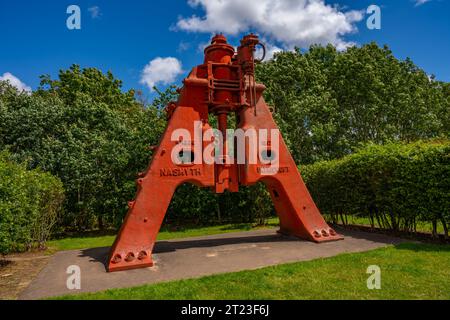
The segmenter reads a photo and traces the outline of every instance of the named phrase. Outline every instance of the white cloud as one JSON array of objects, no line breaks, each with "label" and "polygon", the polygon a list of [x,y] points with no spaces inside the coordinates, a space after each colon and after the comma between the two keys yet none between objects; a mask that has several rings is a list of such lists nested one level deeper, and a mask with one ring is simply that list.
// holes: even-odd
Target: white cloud
[{"label": "white cloud", "polygon": [[189,50],[191,46],[192,45],[188,42],[181,41],[179,44],[177,51],[179,52],[183,52]]},{"label": "white cloud", "polygon": [[169,57],[165,58],[157,57],[151,61],[147,64],[142,72],[140,83],[146,85],[152,92],[154,86],[159,83],[167,85],[173,83],[176,79],[177,76],[183,73],[182,66],[181,62],[177,59],[173,57]]},{"label": "white cloud", "polygon": [[91,16],[91,18],[96,19],[94,18],[99,18],[101,15],[100,8],[97,6],[92,6],[94,7],[89,7],[88,10]]},{"label": "white cloud", "polygon": [[415,6],[417,6],[415,7],[420,6],[426,3],[432,1],[430,0],[415,0]]},{"label": "white cloud", "polygon": [[0,81],[5,81],[9,82],[9,83],[20,91],[30,92],[32,91],[31,87],[28,86],[19,79],[12,74],[8,72],[7,72],[2,75],[4,76],[0,76]]},{"label": "white cloud", "polygon": [[[211,40],[207,40],[209,41],[201,42],[199,43],[197,47],[197,51],[200,53],[203,53],[206,48],[207,47],[211,44]],[[211,38],[213,36],[212,34]]]},{"label": "white cloud", "polygon": [[190,17],[181,17],[177,23],[177,28],[186,31],[212,33],[221,32],[227,34],[236,35],[242,32],[254,31],[270,41],[278,43],[285,49],[291,49],[296,46],[306,48],[313,44],[326,44],[331,43],[342,49],[351,44],[342,38],[358,30],[355,24],[363,19],[364,12],[354,10],[343,12],[339,8],[327,4],[322,0],[260,0],[256,1],[250,0],[188,0],[189,5],[195,8],[200,7],[205,11],[205,15],[201,17],[194,15]]}]

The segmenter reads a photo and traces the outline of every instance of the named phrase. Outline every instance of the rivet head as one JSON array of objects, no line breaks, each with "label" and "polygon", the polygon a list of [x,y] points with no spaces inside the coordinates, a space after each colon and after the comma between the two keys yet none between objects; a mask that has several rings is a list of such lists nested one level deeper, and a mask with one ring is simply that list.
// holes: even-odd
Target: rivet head
[{"label": "rivet head", "polygon": [[138,256],[138,260],[142,260],[146,259],[148,255],[147,255],[146,251],[141,251]]},{"label": "rivet head", "polygon": [[126,257],[125,260],[126,261],[128,262],[132,262],[135,258],[135,257],[134,253],[130,252],[129,252]]},{"label": "rivet head", "polygon": [[120,263],[122,259],[121,255],[120,254],[116,254],[111,261],[114,264]]}]

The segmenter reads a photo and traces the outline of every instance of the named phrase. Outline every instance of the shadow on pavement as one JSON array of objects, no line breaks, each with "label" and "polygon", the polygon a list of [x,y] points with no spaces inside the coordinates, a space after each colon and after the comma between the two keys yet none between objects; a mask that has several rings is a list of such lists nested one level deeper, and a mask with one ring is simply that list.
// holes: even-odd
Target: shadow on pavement
[{"label": "shadow on pavement", "polygon": [[[254,235],[242,236],[242,232],[239,236],[231,236],[228,234],[221,239],[216,236],[212,238],[200,239],[196,238],[191,240],[187,239],[181,240],[160,241],[156,242],[153,252],[155,254],[178,251],[179,250],[194,248],[204,248],[228,245],[232,245],[250,243],[268,243],[294,241],[306,241],[297,238],[283,235],[277,233],[266,235]],[[350,237],[356,239],[362,239],[387,244],[397,245],[405,241],[398,238],[390,237],[380,234],[346,230],[341,228],[336,228],[336,231],[346,237]],[[103,247],[101,248],[93,248],[81,250],[80,257],[89,257],[91,262],[100,262],[106,267],[110,247]]]},{"label": "shadow on pavement", "polygon": [[[193,248],[203,248],[237,244],[254,243],[279,242],[294,241],[304,241],[297,238],[286,236],[277,233],[272,235],[262,235],[233,237],[215,238],[204,239],[182,240],[158,241],[153,250],[153,254],[172,252],[179,250]],[[90,248],[81,250],[80,257],[89,257],[91,262],[101,262],[106,268],[110,247],[101,247],[99,248]]]}]

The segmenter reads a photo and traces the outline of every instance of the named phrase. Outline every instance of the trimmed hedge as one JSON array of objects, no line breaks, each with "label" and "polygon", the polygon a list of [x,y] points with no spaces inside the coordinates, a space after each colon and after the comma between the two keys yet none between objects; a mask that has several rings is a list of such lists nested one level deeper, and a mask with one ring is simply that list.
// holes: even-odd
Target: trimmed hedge
[{"label": "trimmed hedge", "polygon": [[445,234],[448,238],[448,228],[450,221],[450,140],[443,141],[419,142],[408,144],[369,145],[356,153],[337,160],[320,162],[302,167],[301,171],[307,185],[321,212],[331,217],[332,221],[336,223],[340,219],[345,223],[345,216],[350,215],[368,218],[373,226],[399,231],[414,232],[419,221],[432,223],[433,227],[433,234],[437,235],[437,223],[442,223]]},{"label": "trimmed hedge", "polygon": [[10,160],[10,156],[5,152],[0,152],[0,253],[5,254],[11,252],[24,251],[33,247],[43,247],[50,234],[51,228],[55,223],[62,206],[64,198],[64,190],[61,181],[57,178],[47,173],[42,172],[39,170],[26,170],[26,166],[22,164],[18,164]]},{"label": "trimmed hedge", "polygon": [[271,201],[269,193],[264,185],[262,183],[248,187],[240,187],[239,193],[234,193],[214,194],[211,190],[188,184],[180,186],[174,196],[170,205],[165,219],[165,223],[172,226],[193,225],[212,225],[228,223],[255,223],[259,225],[264,225],[270,217],[275,215],[274,207]]}]

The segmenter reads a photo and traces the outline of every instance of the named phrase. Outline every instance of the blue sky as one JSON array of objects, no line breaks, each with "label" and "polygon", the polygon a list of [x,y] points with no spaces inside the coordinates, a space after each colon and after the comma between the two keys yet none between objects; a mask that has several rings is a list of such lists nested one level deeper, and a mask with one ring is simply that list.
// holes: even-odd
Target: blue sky
[{"label": "blue sky", "polygon": [[[18,86],[36,88],[39,83],[39,75],[49,74],[55,77],[60,69],[65,69],[74,63],[87,67],[97,67],[104,71],[111,70],[117,78],[123,80],[125,89],[133,88],[138,89],[151,96],[151,85],[162,87],[172,82],[178,83],[191,68],[202,61],[201,49],[215,32],[222,32],[227,35],[233,44],[237,44],[241,35],[250,31],[260,34],[271,50],[288,50],[296,46],[307,47],[312,43],[332,43],[342,48],[353,43],[360,45],[374,40],[381,45],[388,44],[398,58],[409,57],[429,74],[435,74],[439,80],[450,81],[450,0],[427,0],[356,1],[286,0],[189,0],[133,0],[123,1],[115,0],[29,1],[0,1],[0,26],[2,33],[0,44],[0,78],[7,78]],[[369,30],[366,25],[367,16],[366,9],[371,3],[381,7],[381,30]],[[68,5],[78,5],[81,10],[81,30],[69,30],[66,25]]]}]

